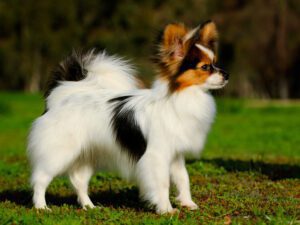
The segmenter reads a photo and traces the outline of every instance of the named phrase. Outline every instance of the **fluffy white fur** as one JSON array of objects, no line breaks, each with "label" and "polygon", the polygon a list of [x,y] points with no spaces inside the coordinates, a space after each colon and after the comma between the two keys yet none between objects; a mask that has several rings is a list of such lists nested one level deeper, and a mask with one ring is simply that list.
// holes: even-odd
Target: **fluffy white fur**
[{"label": "fluffy white fur", "polygon": [[98,54],[94,54],[93,50],[82,59],[82,67],[86,69],[88,73],[87,77],[83,80],[79,82],[75,81],[65,81],[61,82],[61,85],[56,88],[47,99],[47,108],[53,108],[56,104],[60,104],[62,100],[74,93],[84,93],[87,91],[102,89],[113,89],[121,91],[132,90],[137,89],[137,85],[138,85],[134,76],[135,72],[131,65],[125,60],[123,60],[114,56],[108,56],[105,52]]},{"label": "fluffy white fur", "polygon": [[[184,90],[170,95],[167,82],[158,79],[151,89],[138,89],[131,68],[126,61],[100,54],[95,57],[86,61],[84,67],[88,71],[87,76],[84,80],[73,82],[64,82],[52,91],[47,100],[48,111],[34,122],[29,137],[28,151],[32,166],[32,172],[31,183],[34,190],[33,200],[35,208],[47,208],[45,197],[46,188],[54,177],[61,174],[68,174],[78,196],[79,203],[84,207],[94,208],[94,206],[88,195],[88,185],[90,178],[96,171],[103,170],[116,171],[124,178],[133,181],[138,185],[141,197],[154,205],[158,213],[174,212],[169,197],[170,180],[174,183],[178,191],[177,199],[181,205],[195,210],[198,206],[192,201],[189,184],[189,179],[185,165],[184,156],[189,155],[198,156],[203,148],[207,134],[215,115],[215,104],[213,98],[207,91],[209,84],[201,86],[192,86]],[[138,162],[131,161],[116,141],[111,125],[112,107],[108,100],[115,97],[129,94],[133,96],[126,106],[134,108],[137,121],[147,141],[147,150]]]}]

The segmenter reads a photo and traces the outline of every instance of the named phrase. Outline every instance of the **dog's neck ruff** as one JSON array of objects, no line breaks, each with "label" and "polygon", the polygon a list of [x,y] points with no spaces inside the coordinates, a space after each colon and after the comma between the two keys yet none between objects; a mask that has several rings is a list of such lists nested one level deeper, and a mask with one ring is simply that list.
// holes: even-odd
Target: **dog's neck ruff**
[{"label": "dog's neck ruff", "polygon": [[200,151],[202,150],[204,144],[201,137],[206,135],[214,119],[216,110],[213,97],[207,92],[203,90],[198,86],[192,86],[180,92],[172,93],[170,95],[168,83],[163,80],[156,80],[151,90],[152,100],[153,101],[151,105],[145,107],[152,107],[151,112],[160,116],[157,117],[157,126],[166,133],[168,134],[166,138],[172,140],[175,151],[180,152],[191,153],[195,156],[199,156]]}]

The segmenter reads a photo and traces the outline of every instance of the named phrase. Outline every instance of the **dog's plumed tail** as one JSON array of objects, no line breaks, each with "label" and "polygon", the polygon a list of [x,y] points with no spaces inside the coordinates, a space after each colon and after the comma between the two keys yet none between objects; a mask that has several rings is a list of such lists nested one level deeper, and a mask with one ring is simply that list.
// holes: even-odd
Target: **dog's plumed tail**
[{"label": "dog's plumed tail", "polygon": [[57,103],[64,98],[74,93],[78,93],[86,90],[105,89],[123,91],[137,89],[141,86],[140,80],[136,79],[134,70],[127,60],[113,56],[109,56],[104,52],[97,53],[93,50],[87,53],[75,52],[61,62],[53,72],[47,85],[43,96],[47,99],[47,109],[51,108],[52,105]]},{"label": "dog's plumed tail", "polygon": [[49,96],[53,89],[54,89],[60,85],[60,82],[65,81],[79,81],[85,78],[86,78],[87,72],[84,68],[85,66],[85,62],[86,62],[88,58],[86,57],[83,58],[83,54],[79,53],[78,53],[74,51],[72,55],[69,56],[61,62],[60,63],[53,71],[49,80],[45,91],[44,96],[46,98]]}]

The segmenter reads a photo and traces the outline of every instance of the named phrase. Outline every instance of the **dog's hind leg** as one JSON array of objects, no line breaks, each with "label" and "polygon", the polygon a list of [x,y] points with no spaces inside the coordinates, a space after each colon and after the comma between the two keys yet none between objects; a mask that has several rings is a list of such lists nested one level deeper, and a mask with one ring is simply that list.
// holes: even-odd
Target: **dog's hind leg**
[{"label": "dog's hind leg", "polygon": [[83,208],[85,209],[89,208],[93,208],[95,207],[88,195],[88,187],[89,181],[94,172],[91,166],[87,165],[82,165],[73,169],[69,172],[69,177],[72,184],[76,192],[78,197],[78,201]]},{"label": "dog's hind leg", "polygon": [[45,195],[46,190],[53,178],[53,176],[48,173],[44,171],[39,170],[35,170],[32,175],[31,182],[34,191],[33,195],[33,199],[34,207],[38,209],[49,209],[46,204]]}]

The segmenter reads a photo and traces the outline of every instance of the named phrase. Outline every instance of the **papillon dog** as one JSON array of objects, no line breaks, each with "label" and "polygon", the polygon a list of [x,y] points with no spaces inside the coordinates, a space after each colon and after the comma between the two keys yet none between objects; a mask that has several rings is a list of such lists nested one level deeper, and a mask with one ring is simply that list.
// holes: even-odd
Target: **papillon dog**
[{"label": "papillon dog", "polygon": [[228,83],[228,73],[215,66],[218,34],[215,22],[209,21],[193,29],[188,29],[184,24],[170,24],[165,27],[160,38],[157,61],[158,67],[158,76],[150,89],[142,88],[130,64],[123,59],[92,51],[86,54],[74,54],[65,59],[54,72],[45,94],[46,102],[45,112],[33,123],[28,142],[28,153],[32,168],[31,182],[33,189],[33,202],[36,209],[47,209],[45,197],[46,188],[55,176],[67,173],[78,197],[78,201],[83,208],[93,208],[94,205],[88,195],[88,186],[91,176],[97,171],[115,171],[122,177],[137,184],[141,198],[151,204],[159,214],[176,212],[169,200],[170,183],[174,184],[178,192],[177,200],[181,206],[194,210],[198,207],[192,200],[189,183],[189,178],[185,165],[185,157],[189,155],[198,156],[202,150],[209,130],[214,119],[216,109],[214,100],[209,90],[222,88]]}]

